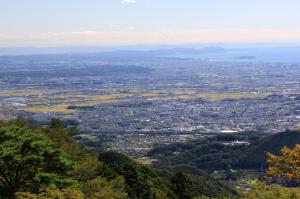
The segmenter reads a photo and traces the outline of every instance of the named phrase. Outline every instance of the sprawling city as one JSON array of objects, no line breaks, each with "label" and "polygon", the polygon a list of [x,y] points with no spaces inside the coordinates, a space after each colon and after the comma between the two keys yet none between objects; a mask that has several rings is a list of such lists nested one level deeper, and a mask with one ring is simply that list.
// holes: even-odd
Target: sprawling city
[{"label": "sprawling city", "polygon": [[118,60],[105,58],[100,54],[99,58],[87,59],[88,55],[82,58],[75,57],[71,58],[66,57],[56,58],[49,56],[34,58],[10,57],[1,62],[1,89],[0,93],[1,105],[0,118],[7,118],[24,117],[39,121],[48,121],[55,117],[75,123],[84,134],[77,136],[78,140],[93,142],[102,142],[104,136],[106,147],[127,153],[146,152],[158,144],[165,144],[196,139],[200,137],[218,133],[224,134],[250,132],[261,134],[270,134],[296,128],[300,123],[300,76],[299,63],[237,62],[220,62],[207,60],[171,58],[126,58]]}]

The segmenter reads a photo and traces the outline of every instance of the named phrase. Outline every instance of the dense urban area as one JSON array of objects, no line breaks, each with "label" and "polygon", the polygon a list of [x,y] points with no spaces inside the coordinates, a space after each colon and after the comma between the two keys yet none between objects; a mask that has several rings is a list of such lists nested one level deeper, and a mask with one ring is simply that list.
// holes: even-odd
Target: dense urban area
[{"label": "dense urban area", "polygon": [[56,56],[46,55],[44,56],[34,56],[2,57],[0,64],[0,119],[22,117],[40,121],[47,121],[54,117],[60,118],[69,124],[78,126],[83,133],[74,137],[79,142],[88,143],[94,146],[115,149],[130,154],[144,154],[157,145],[189,141],[219,133],[228,134],[237,133],[272,134],[295,128],[300,124],[300,76],[299,63],[287,62],[257,62],[253,60],[243,60],[227,62],[222,62],[206,59],[145,57],[116,58],[91,55]]}]

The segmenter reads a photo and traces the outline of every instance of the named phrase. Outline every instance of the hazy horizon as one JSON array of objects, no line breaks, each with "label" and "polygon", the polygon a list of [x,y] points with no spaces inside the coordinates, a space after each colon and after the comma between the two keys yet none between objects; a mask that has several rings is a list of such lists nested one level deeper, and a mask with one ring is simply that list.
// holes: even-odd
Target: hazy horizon
[{"label": "hazy horizon", "polygon": [[259,43],[300,43],[300,27],[298,23],[300,16],[298,9],[300,5],[299,1],[293,0],[284,1],[276,0],[258,1],[260,0],[247,1],[229,0],[225,2],[214,0],[207,2],[192,0],[187,1],[173,0],[160,1],[156,0],[112,0],[108,1],[102,0],[97,1],[93,0],[84,1],[78,0],[47,0],[43,1],[33,0],[22,1],[14,0],[0,0],[0,18],[6,20],[0,20],[0,48],[21,47],[54,47],[101,46],[156,45],[175,45],[200,43],[206,45],[213,43],[230,44]]}]

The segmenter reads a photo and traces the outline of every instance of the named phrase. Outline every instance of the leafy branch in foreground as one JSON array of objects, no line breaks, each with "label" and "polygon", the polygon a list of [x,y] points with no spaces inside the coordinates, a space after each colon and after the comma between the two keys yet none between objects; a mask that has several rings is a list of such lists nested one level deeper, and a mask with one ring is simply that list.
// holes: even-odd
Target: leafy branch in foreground
[{"label": "leafy branch in foreground", "polygon": [[298,185],[300,182],[300,145],[296,145],[294,149],[290,149],[287,147],[282,148],[281,153],[281,155],[277,156],[271,153],[267,153],[267,157],[268,159],[267,161],[269,165],[269,168],[267,169],[267,173],[272,176],[285,179],[288,181],[297,183]]}]

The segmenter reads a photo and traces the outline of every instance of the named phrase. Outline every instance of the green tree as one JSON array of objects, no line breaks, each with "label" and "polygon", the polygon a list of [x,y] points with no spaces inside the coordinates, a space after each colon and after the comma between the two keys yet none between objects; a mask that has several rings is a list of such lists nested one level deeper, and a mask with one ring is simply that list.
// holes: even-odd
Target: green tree
[{"label": "green tree", "polygon": [[251,185],[251,189],[250,192],[242,194],[243,195],[239,198],[246,199],[296,199],[300,198],[300,189],[298,188],[285,188],[278,185],[268,185],[258,182],[251,182],[250,185]]},{"label": "green tree", "polygon": [[86,157],[76,162],[76,163],[72,172],[72,176],[76,179],[80,181],[86,181],[91,180],[95,178],[100,174],[103,167],[103,163],[99,161],[98,160],[97,158],[93,157]]},{"label": "green tree", "polygon": [[124,155],[116,152],[104,152],[99,155],[99,159],[104,162],[105,166],[104,175],[109,178],[113,178],[118,175],[123,176],[125,180],[126,190],[130,199],[162,199],[175,198],[174,194],[170,188],[167,180],[161,177],[156,170],[144,165],[141,165]]},{"label": "green tree", "polygon": [[85,198],[82,192],[81,191],[68,188],[66,189],[60,189],[62,190],[54,189],[47,189],[41,193],[39,194],[30,193],[26,192],[18,192],[15,194],[15,198],[18,199],[58,199],[83,199]]},{"label": "green tree", "polygon": [[55,145],[55,147],[60,149],[69,155],[69,156],[72,160],[77,161],[90,154],[84,146],[78,144],[73,140],[71,136],[72,132],[70,133],[69,129],[55,128],[45,128],[43,129],[39,129],[40,132],[45,135],[52,140]]},{"label": "green tree", "polygon": [[178,172],[173,176],[171,180],[172,186],[174,192],[178,197],[180,199],[191,199],[195,197],[195,188],[193,182],[193,180],[185,173],[181,171],[179,172]]},{"label": "green tree", "polygon": [[102,177],[99,176],[94,179],[88,182],[85,187],[84,190],[86,196],[90,199],[125,199],[127,198],[127,194],[125,190],[125,187],[124,180],[121,176],[113,180],[109,181]]},{"label": "green tree", "polygon": [[56,129],[60,129],[64,127],[64,126],[60,119],[58,118],[52,118],[51,121],[50,128]]},{"label": "green tree", "polygon": [[6,196],[4,195],[12,196],[15,192],[22,191],[37,191],[44,186],[63,186],[74,182],[71,180],[60,178],[72,168],[73,162],[67,158],[67,156],[61,151],[55,148],[54,143],[41,134],[36,132],[14,126],[0,127],[0,196]]}]

